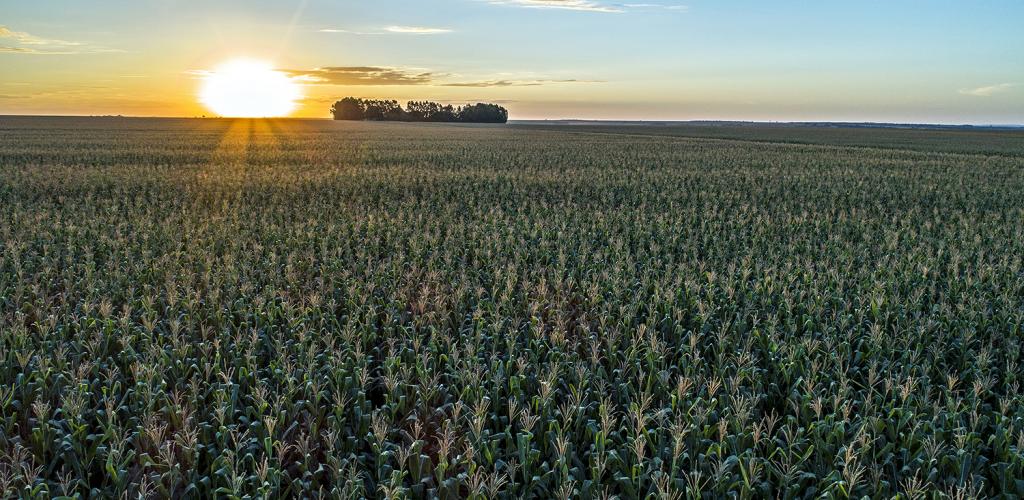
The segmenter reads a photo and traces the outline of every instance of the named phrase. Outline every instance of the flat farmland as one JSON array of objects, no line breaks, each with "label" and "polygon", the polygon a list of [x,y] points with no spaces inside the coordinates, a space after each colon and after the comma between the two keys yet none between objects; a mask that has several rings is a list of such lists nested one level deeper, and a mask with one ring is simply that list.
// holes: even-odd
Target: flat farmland
[{"label": "flat farmland", "polygon": [[579,498],[953,497],[1024,495],[1024,367],[1024,132],[853,130],[835,132],[672,128],[505,126],[258,120],[0,117],[0,496],[314,497]]}]

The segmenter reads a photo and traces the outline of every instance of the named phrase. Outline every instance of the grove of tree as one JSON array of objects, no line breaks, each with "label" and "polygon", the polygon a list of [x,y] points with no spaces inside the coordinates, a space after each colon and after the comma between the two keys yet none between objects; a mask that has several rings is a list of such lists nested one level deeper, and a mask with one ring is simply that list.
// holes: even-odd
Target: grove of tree
[{"label": "grove of tree", "polygon": [[507,123],[508,113],[505,108],[496,104],[484,103],[469,104],[456,107],[450,104],[445,105],[429,101],[409,101],[405,109],[395,100],[378,100],[347,97],[334,103],[330,109],[335,120],[433,122],[494,123]]}]

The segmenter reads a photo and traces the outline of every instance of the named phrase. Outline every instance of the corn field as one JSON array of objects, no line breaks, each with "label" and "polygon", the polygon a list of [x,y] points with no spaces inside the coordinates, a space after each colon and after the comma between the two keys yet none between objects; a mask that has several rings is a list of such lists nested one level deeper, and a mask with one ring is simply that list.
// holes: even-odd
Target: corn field
[{"label": "corn field", "polygon": [[574,129],[312,121],[2,118],[0,130],[0,497],[43,498],[846,498],[965,498],[1024,495],[1024,359],[1024,134],[987,138],[1001,153],[962,152],[955,133],[932,138],[916,148],[791,144]]}]

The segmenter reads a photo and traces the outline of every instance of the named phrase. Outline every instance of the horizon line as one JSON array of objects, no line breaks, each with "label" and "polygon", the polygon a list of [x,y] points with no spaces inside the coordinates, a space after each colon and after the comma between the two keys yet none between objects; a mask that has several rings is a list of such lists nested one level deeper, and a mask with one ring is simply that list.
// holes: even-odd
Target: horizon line
[{"label": "horizon line", "polygon": [[[1024,123],[966,122],[933,122],[850,120],[790,120],[780,119],[766,120],[744,119],[697,119],[691,118],[669,119],[641,118],[517,118],[509,117],[508,122],[573,122],[610,123],[695,124],[729,124],[796,125],[858,125],[920,127],[920,126],[945,127],[1012,128],[1024,128]],[[330,121],[339,121],[329,117],[293,117],[289,116],[269,117],[232,117],[197,115],[139,115],[117,114],[14,114],[0,113],[0,118],[117,118],[140,119],[265,119]]]}]

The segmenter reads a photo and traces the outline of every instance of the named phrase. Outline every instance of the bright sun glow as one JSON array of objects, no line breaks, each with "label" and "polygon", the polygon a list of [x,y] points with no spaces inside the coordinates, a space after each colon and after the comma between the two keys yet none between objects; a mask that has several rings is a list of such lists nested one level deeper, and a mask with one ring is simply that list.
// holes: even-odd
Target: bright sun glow
[{"label": "bright sun glow", "polygon": [[271,64],[257,60],[239,59],[227,62],[205,75],[200,93],[200,101],[213,112],[223,117],[275,117],[286,116],[294,110],[297,102],[301,97],[301,89],[298,83],[284,73],[274,70]]}]

